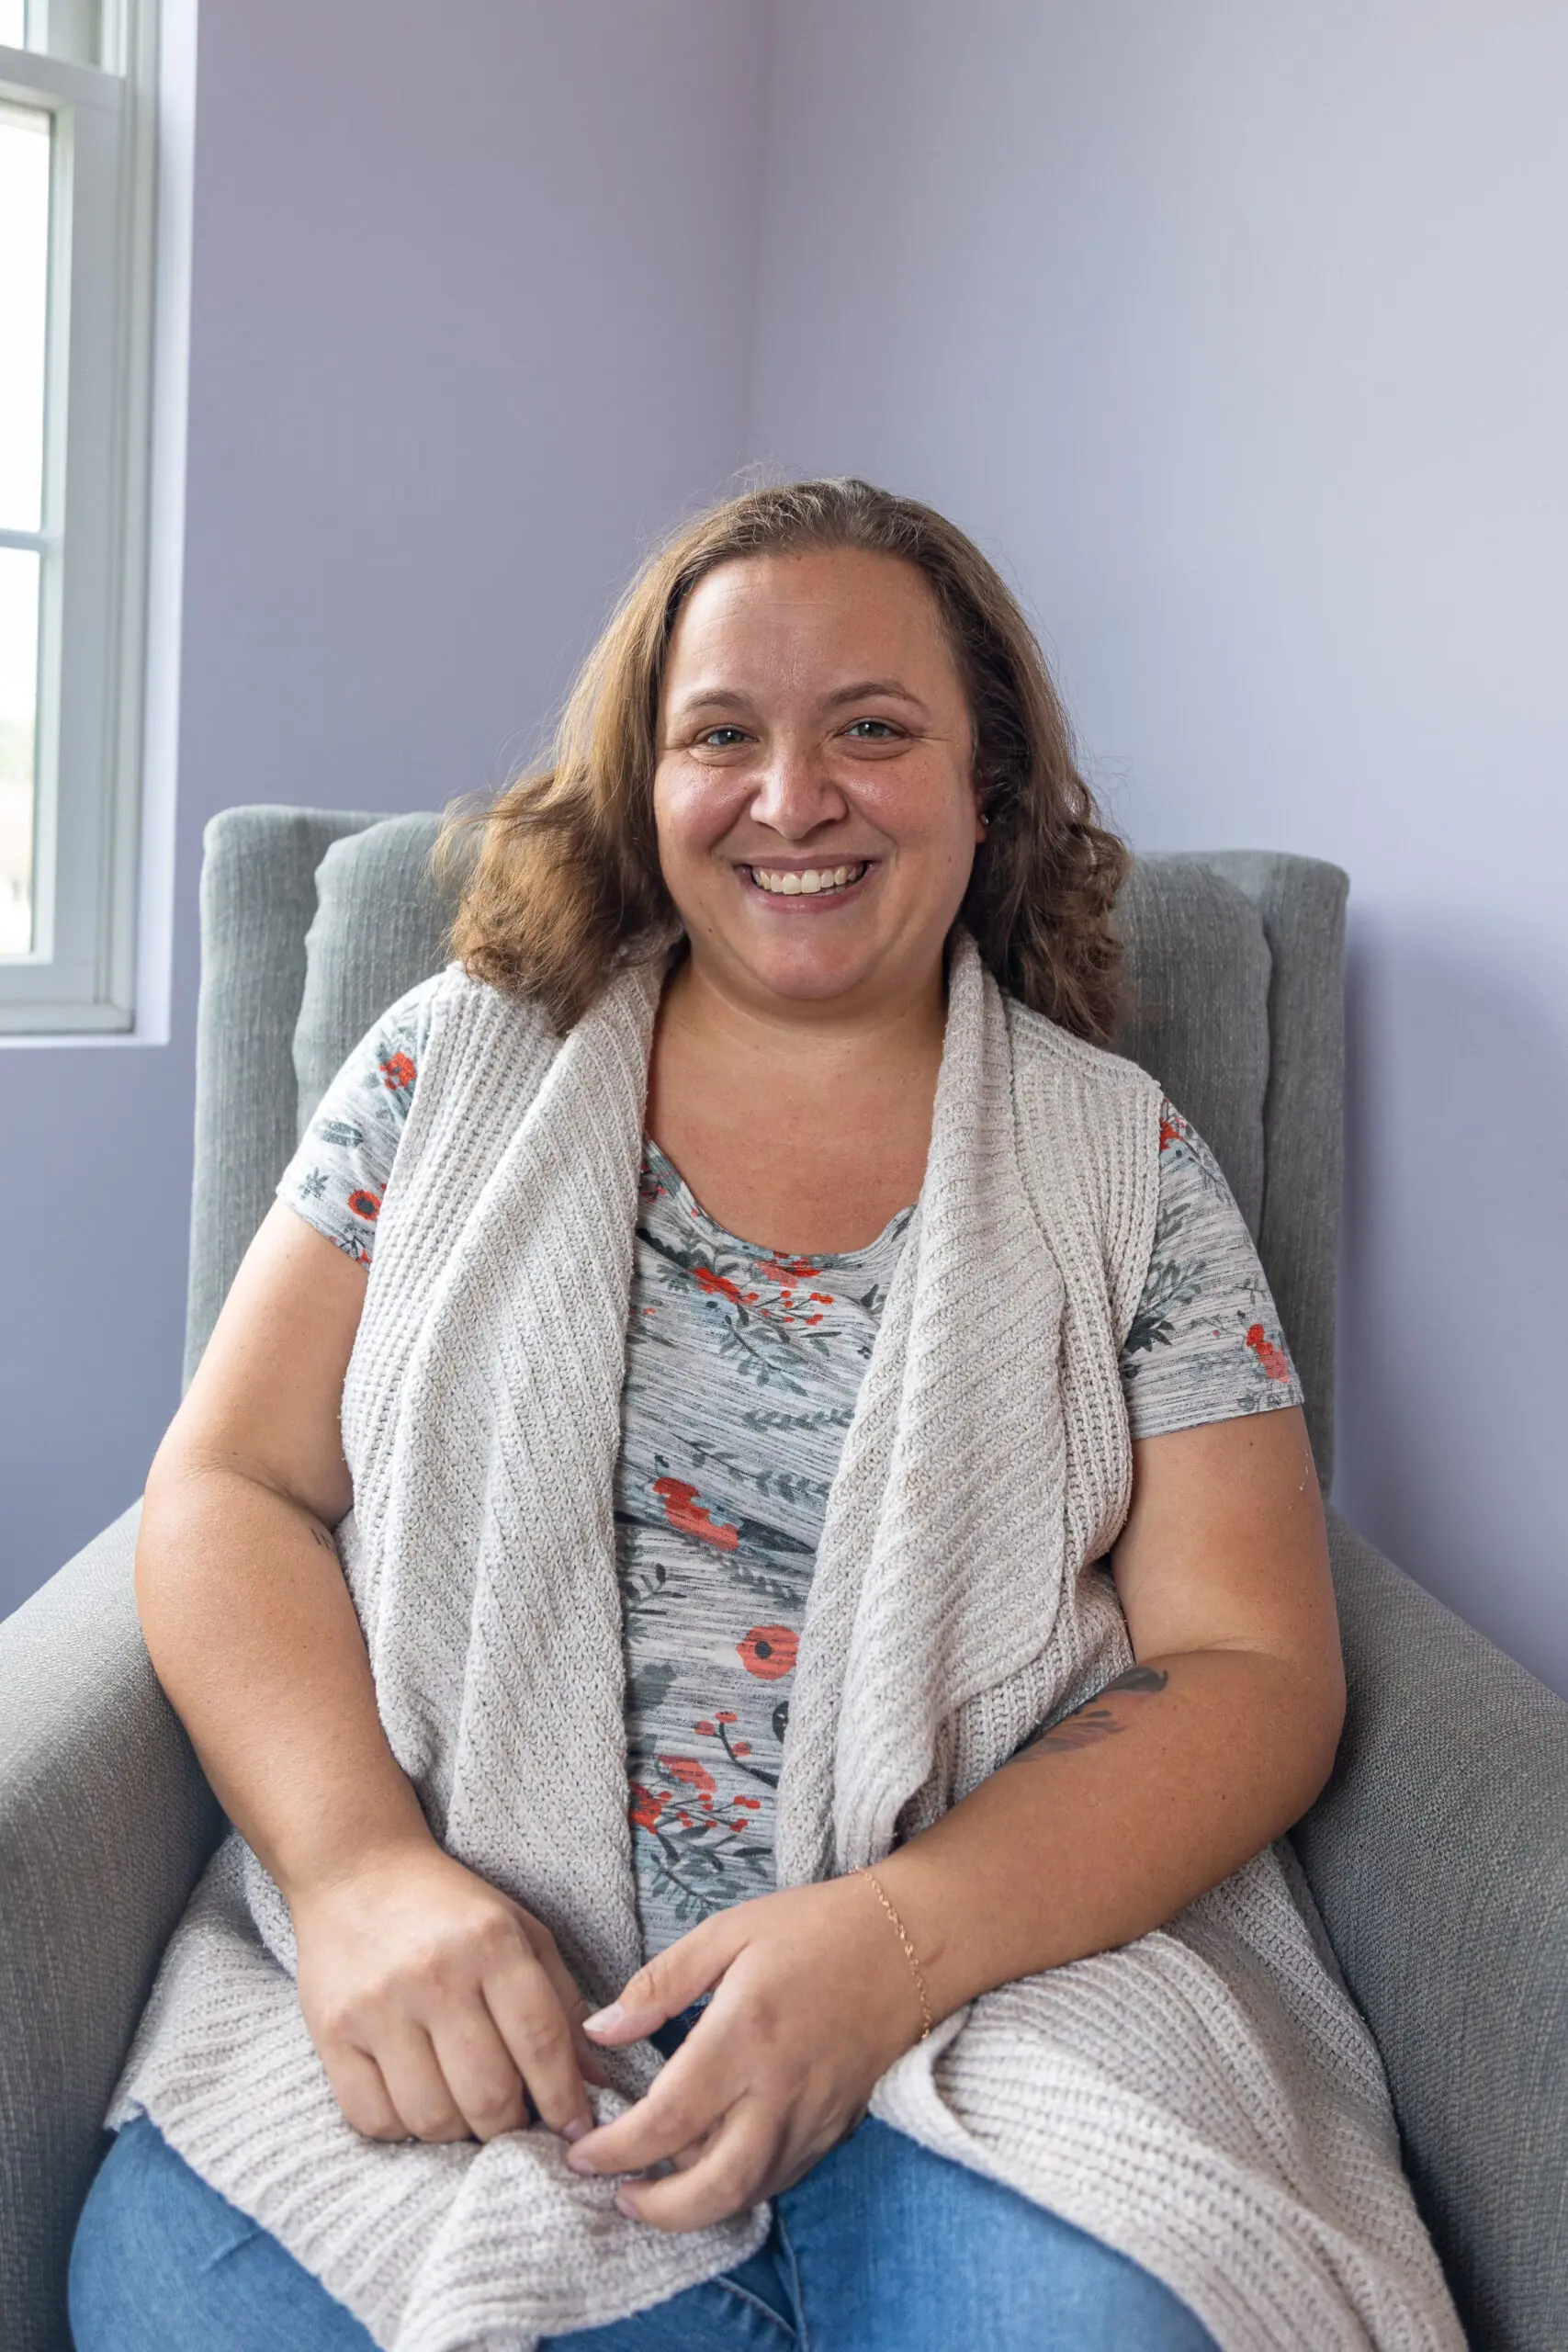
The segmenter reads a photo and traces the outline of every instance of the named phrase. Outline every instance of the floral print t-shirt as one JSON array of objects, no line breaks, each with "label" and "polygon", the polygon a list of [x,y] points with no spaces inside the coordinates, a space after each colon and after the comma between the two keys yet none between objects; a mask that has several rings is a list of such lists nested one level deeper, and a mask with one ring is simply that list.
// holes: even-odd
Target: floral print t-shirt
[{"label": "floral print t-shirt", "polygon": [[[626,1645],[628,1799],[645,1954],[651,1957],[711,1912],[773,1887],[773,1808],[796,1652],[828,1496],[913,1209],[903,1210],[866,1249],[835,1255],[782,1257],[719,1228],[650,1138],[644,1138],[614,1509]],[[1217,1162],[1168,1103],[1162,1114],[1156,1231],[1144,1293],[1122,1347],[1120,1371],[1134,1439],[1299,1403],[1302,1396],[1257,1253]],[[357,1261],[369,1262],[379,1209],[417,1079],[437,977],[402,997],[354,1051],[323,1099],[277,1189],[280,1196]]]}]

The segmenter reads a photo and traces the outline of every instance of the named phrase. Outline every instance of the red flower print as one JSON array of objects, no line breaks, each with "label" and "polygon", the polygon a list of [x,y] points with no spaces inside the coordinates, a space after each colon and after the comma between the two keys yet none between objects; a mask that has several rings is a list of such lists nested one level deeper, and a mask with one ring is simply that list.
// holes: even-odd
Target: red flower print
[{"label": "red flower print", "polygon": [[761,1277],[786,1286],[795,1281],[815,1277],[820,1270],[817,1262],[806,1258],[784,1259],[777,1256],[756,1262],[755,1272]]},{"label": "red flower print", "polygon": [[1159,1148],[1162,1153],[1172,1144],[1182,1139],[1183,1128],[1181,1122],[1167,1107],[1161,1115],[1159,1130]]},{"label": "red flower print", "polygon": [[1284,1351],[1268,1340],[1261,1324],[1254,1323],[1245,1334],[1245,1344],[1254,1354],[1262,1371],[1272,1381],[1288,1381],[1292,1375],[1290,1361]]},{"label": "red flower print", "polygon": [[734,1551],[739,1543],[737,1527],[715,1521],[706,1507],[697,1500],[698,1489],[688,1483],[663,1476],[653,1482],[652,1490],[661,1502],[668,1523],[679,1532],[691,1535],[728,1551]]},{"label": "red flower print", "polygon": [[711,1295],[721,1295],[737,1304],[749,1304],[756,1302],[756,1292],[743,1294],[733,1281],[719,1274],[711,1268],[698,1265],[692,1269],[694,1278],[701,1290]]},{"label": "red flower print", "polygon": [[406,1053],[398,1050],[379,1064],[385,1084],[389,1091],[396,1091],[409,1089],[413,1086],[416,1075],[415,1064]]},{"label": "red flower print", "polygon": [[752,1752],[750,1743],[738,1740],[734,1742],[730,1751],[733,1756],[738,1758],[746,1756]]},{"label": "red flower print", "polygon": [[716,1787],[712,1773],[697,1759],[660,1755],[658,1759],[660,1769],[673,1780],[688,1787],[705,1799],[711,1798]]},{"label": "red flower print", "polygon": [[789,1674],[795,1663],[799,1637],[792,1628],[778,1625],[764,1625],[752,1628],[736,1648],[747,1670],[760,1679],[773,1680]]},{"label": "red flower print", "polygon": [[697,1722],[693,1727],[700,1736],[714,1736],[716,1729],[714,1722],[705,1719]]},{"label": "red flower print", "polygon": [[736,1711],[716,1711],[716,1722],[720,1723],[732,1723],[738,1720]]},{"label": "red flower print", "polygon": [[740,1794],[735,1797],[732,1802],[736,1807],[742,1807],[750,1809],[760,1809],[762,1801],[752,1795]]},{"label": "red flower print", "polygon": [[656,1828],[662,1808],[660,1802],[646,1787],[634,1780],[630,1784],[633,1800],[628,1809],[631,1820],[637,1826],[650,1833]]},{"label": "red flower print", "polygon": [[374,1222],[378,1216],[382,1198],[380,1194],[366,1189],[357,1189],[347,1196],[347,1205],[353,1215],[365,1222]]}]

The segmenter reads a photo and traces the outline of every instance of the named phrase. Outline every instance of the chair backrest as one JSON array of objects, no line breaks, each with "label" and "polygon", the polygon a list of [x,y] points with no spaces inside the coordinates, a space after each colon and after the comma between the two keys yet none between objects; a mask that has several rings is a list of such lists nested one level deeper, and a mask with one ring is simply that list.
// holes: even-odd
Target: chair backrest
[{"label": "chair backrest", "polygon": [[[1129,961],[1132,1013],[1118,1046],[1150,1069],[1213,1148],[1254,1232],[1303,1383],[1317,1462],[1325,1486],[1332,1474],[1334,1284],[1341,1164],[1343,876],[1325,863],[1273,853],[1226,852],[1200,855],[1152,855],[1136,860],[1117,914]],[[202,890],[203,969],[197,1039],[197,1136],[186,1364],[193,1371],[236,1267],[314,1106],[346,1053],[390,1001],[442,965],[451,912],[429,870],[438,820],[264,807],[230,809],[209,825]]]}]

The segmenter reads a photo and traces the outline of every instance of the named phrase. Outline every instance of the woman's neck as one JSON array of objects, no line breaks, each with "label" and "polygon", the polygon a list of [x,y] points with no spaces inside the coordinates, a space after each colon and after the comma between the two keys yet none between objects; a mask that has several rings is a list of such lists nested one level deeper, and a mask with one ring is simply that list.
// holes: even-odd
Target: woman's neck
[{"label": "woman's neck", "polygon": [[671,974],[660,1009],[649,1079],[648,1128],[707,1211],[728,1230],[765,1246],[802,1256],[862,1248],[918,1195],[923,1179],[945,1023],[945,999],[940,965],[928,989],[893,1002],[840,1007],[750,1002],[712,984],[699,963],[688,958]]},{"label": "woman's neck", "polygon": [[826,1083],[897,1084],[939,1066],[945,1024],[945,982],[940,960],[923,987],[898,994],[829,1002],[741,994],[722,985],[700,959],[688,954],[670,975],[660,1010],[660,1028],[666,1037],[677,1035],[722,1069],[768,1074],[770,1082],[788,1088],[794,1082],[814,1095]]}]

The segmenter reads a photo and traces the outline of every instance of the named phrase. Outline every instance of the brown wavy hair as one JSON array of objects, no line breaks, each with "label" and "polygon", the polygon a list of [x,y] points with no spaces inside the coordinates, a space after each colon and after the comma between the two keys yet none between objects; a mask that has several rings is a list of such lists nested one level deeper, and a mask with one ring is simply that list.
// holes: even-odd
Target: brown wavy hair
[{"label": "brown wavy hair", "polygon": [[668,940],[678,921],[660,868],[652,806],[660,693],[674,622],[695,584],[719,565],[754,556],[840,547],[891,557],[919,568],[934,594],[968,698],[974,729],[974,782],[988,824],[960,913],[1002,989],[1082,1037],[1103,1042],[1113,1031],[1121,1003],[1121,959],[1110,915],[1128,862],[1122,843],[1103,827],[1075,758],[1069,724],[1033,632],[998,571],[963,532],[929,507],[847,477],[759,488],[727,502],[674,534],[642,567],[581,670],[564,710],[549,764],[511,784],[485,811],[451,816],[442,837],[442,862],[452,872],[474,830],[480,835],[454,925],[453,950],[470,974],[511,993],[538,997],[563,1031],[592,1003],[616,960]]}]

